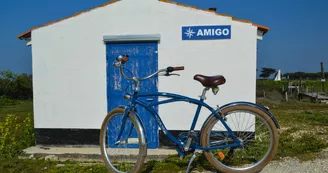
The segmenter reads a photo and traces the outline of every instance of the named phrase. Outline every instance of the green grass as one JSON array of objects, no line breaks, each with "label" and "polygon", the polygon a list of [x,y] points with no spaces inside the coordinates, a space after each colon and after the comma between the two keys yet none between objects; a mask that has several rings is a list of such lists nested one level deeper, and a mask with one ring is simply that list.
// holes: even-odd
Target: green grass
[{"label": "green grass", "polygon": [[[0,160],[0,172],[15,173],[77,173],[104,173],[108,172],[104,164],[100,163],[68,161],[47,161],[40,158],[34,159],[16,159],[9,160]],[[159,162],[160,161],[150,161],[144,164],[141,173],[166,173],[164,172],[170,173],[182,171],[183,173],[186,170],[190,156],[186,157],[181,162],[175,154],[174,156],[170,156],[167,160]],[[197,158],[192,166],[192,169],[200,171],[207,170],[214,170],[205,160],[204,156],[202,155]]]},{"label": "green grass", "polygon": [[281,131],[279,143],[278,152],[275,159],[288,156],[293,157],[297,157],[298,159],[305,160],[314,159],[316,153],[328,147],[328,104],[319,104],[304,102],[295,101],[291,101],[286,103],[282,102],[267,100],[260,100],[259,103],[263,105],[267,105],[271,108],[270,110],[274,115],[279,123],[281,127]]},{"label": "green grass", "polygon": [[86,166],[82,166],[77,162],[68,161],[64,162],[54,161],[47,161],[40,159],[34,159],[36,160],[28,159],[15,159],[11,160],[4,160],[0,161],[0,172],[13,173],[87,173],[85,172],[92,173],[103,173],[107,172],[106,168],[103,164],[99,164]]},{"label": "green grass", "polygon": [[296,116],[296,120],[299,122],[308,123],[312,123],[310,124],[317,125],[328,126],[328,109],[326,112],[322,111],[321,112],[317,111],[303,111]]},{"label": "green grass", "polygon": [[[33,102],[30,100],[17,100],[12,102],[14,103],[12,104],[4,104],[0,105],[0,123],[3,122],[3,118],[7,115],[9,114],[13,114],[19,117],[20,117],[21,120],[25,118],[28,114],[28,113],[33,114]],[[0,97],[0,101],[1,103],[1,99]]]},{"label": "green grass", "polygon": [[316,152],[320,152],[323,149],[327,147],[328,147],[327,143],[324,139],[320,138],[314,134],[312,133],[308,133],[300,134],[296,137],[289,134],[294,134],[287,132],[283,132],[280,138],[279,143],[279,149],[277,154],[276,157],[288,157],[286,156],[292,157],[296,157],[302,160],[305,160],[314,159],[315,155],[312,155]]}]

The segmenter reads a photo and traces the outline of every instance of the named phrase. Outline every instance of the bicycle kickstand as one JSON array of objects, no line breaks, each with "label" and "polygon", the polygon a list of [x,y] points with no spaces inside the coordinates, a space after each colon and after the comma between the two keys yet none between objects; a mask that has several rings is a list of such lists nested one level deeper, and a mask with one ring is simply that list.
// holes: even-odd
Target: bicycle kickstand
[{"label": "bicycle kickstand", "polygon": [[187,168],[186,173],[189,173],[189,171],[191,164],[196,157],[201,153],[203,152],[201,150],[197,150],[197,148],[194,152],[194,153],[190,160]]}]

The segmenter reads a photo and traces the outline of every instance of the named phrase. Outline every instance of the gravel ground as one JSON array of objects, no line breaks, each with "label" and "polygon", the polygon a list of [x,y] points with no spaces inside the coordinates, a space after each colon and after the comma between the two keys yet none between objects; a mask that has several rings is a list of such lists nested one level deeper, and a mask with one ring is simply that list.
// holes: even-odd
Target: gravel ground
[{"label": "gravel ground", "polygon": [[284,161],[277,162],[273,162],[271,163],[263,169],[261,173],[328,173],[328,158],[323,158],[317,159],[313,161],[300,162],[299,160],[291,158],[287,158],[289,159],[284,159]]},{"label": "gravel ground", "polygon": [[[268,164],[260,173],[328,173],[328,149],[326,149],[326,150],[318,155],[317,159],[316,159],[312,161],[299,161],[298,159],[292,158],[285,158],[279,161],[273,161]],[[192,173],[200,173],[197,171],[192,171]],[[212,173],[208,171],[204,172],[201,173]]]},{"label": "gravel ground", "polygon": [[273,161],[266,166],[261,173],[328,173],[328,149],[325,149],[324,151],[319,154],[318,154],[316,159],[312,161],[299,161],[298,159],[292,158],[285,158],[281,161]]}]

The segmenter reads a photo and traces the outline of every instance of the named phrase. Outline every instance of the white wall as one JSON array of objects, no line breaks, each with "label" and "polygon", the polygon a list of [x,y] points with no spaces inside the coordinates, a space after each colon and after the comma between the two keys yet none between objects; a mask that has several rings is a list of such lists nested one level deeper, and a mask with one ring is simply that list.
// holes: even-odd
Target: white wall
[{"label": "white wall", "polygon": [[[60,22],[46,27],[32,31],[33,76],[35,128],[80,128],[99,129],[107,110],[106,75],[106,48],[102,40],[104,35],[147,34],[161,34],[161,40],[158,46],[159,68],[164,68],[168,66],[185,66],[185,70],[180,72],[181,76],[159,77],[159,91],[178,93],[196,98],[201,94],[203,86],[192,78],[195,74],[214,75],[220,74],[225,76],[227,81],[216,96],[208,92],[206,102],[211,106],[221,105],[238,100],[255,102],[256,56],[257,28],[250,24],[233,21],[227,17],[218,16],[212,13],[161,2],[154,0],[140,1],[124,0]],[[187,25],[211,25],[209,24],[226,25],[232,25],[232,39],[225,40],[181,41],[181,27]],[[168,129],[183,130],[189,129],[196,107],[192,105],[178,103],[159,107],[159,112]],[[210,112],[203,110],[198,123],[198,128]]]}]

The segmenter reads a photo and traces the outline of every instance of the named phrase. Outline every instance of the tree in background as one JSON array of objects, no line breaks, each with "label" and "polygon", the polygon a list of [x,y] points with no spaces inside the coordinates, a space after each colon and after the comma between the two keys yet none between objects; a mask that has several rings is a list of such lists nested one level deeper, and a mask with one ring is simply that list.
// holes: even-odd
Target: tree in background
[{"label": "tree in background", "polygon": [[10,71],[0,71],[0,96],[4,96],[8,97],[12,99],[31,99],[33,96],[32,79],[32,75],[26,74],[25,73],[21,74],[17,74]]},{"label": "tree in background", "polygon": [[[292,73],[286,73],[282,76],[287,78],[288,75],[289,77],[289,79],[294,80],[300,80],[298,79],[307,80],[320,80],[321,78],[321,74],[320,72],[312,73],[298,72],[294,72]],[[328,79],[328,72],[325,72],[325,78]]]},{"label": "tree in background", "polygon": [[266,67],[262,68],[260,76],[261,77],[266,79],[271,75],[275,73],[276,73],[276,69],[270,68],[264,68]]}]

